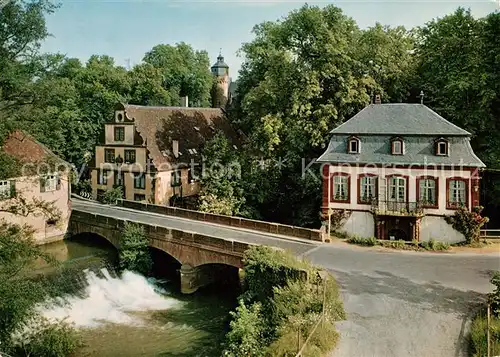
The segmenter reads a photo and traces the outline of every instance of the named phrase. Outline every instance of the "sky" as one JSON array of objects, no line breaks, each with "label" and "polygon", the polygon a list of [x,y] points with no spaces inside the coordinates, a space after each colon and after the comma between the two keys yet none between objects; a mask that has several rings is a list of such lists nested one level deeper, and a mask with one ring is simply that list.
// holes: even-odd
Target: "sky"
[{"label": "sky", "polygon": [[[61,7],[47,18],[47,27],[52,36],[43,43],[42,50],[46,52],[57,52],[86,61],[93,54],[114,56],[116,64],[128,67],[141,62],[144,54],[157,44],[172,44],[185,42],[200,50],[206,50],[213,64],[221,48],[226,62],[230,67],[230,76],[235,79],[243,59],[237,54],[241,44],[253,40],[252,29],[255,25],[265,21],[274,21],[281,18],[294,9],[301,7],[305,2],[299,1],[235,0],[231,1],[223,0],[202,1],[188,0],[59,0]],[[372,26],[377,22],[387,25],[412,27],[422,25],[434,18],[443,16],[452,12],[459,6],[470,8],[474,16],[481,17],[500,9],[500,0],[451,1],[442,0],[412,1],[406,0],[380,1],[376,0],[348,1],[324,0],[320,2],[307,2],[311,5],[324,6],[328,4],[334,4],[355,20],[361,28]]]}]

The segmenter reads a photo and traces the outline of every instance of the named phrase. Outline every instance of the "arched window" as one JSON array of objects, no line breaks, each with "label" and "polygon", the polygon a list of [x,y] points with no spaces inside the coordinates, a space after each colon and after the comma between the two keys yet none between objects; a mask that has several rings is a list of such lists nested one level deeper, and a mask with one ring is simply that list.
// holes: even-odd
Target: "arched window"
[{"label": "arched window", "polygon": [[360,139],[356,137],[352,136],[348,139],[348,146],[347,144],[348,153],[353,154],[359,154],[360,152]]},{"label": "arched window", "polygon": [[449,154],[449,143],[446,139],[442,138],[440,138],[436,140],[435,145],[435,152],[437,156],[448,156]]},{"label": "arched window", "polygon": [[404,155],[404,142],[402,138],[398,137],[391,139],[391,153],[394,155]]}]

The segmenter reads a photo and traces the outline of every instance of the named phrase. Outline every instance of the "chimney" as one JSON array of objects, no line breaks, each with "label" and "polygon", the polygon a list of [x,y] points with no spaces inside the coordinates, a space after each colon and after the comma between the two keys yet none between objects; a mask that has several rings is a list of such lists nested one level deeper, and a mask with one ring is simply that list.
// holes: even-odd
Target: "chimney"
[{"label": "chimney", "polygon": [[381,97],[378,93],[375,97],[375,104],[381,104]]},{"label": "chimney", "polygon": [[172,149],[174,157],[177,158],[179,154],[179,144],[178,140],[173,140],[172,143]]},{"label": "chimney", "polygon": [[181,107],[189,107],[188,98],[188,96],[185,96],[181,97]]}]

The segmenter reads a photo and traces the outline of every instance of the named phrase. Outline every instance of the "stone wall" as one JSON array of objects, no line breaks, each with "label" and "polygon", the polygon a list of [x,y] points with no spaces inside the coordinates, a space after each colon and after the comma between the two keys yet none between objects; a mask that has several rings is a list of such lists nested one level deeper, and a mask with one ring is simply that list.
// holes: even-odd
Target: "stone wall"
[{"label": "stone wall", "polygon": [[309,229],[305,228],[249,219],[231,216],[219,215],[197,211],[173,207],[155,205],[132,201],[123,200],[118,203],[122,207],[136,210],[149,212],[179,217],[213,223],[231,226],[241,228],[255,230],[268,233],[277,234],[317,241],[323,241],[324,233],[322,230]]}]

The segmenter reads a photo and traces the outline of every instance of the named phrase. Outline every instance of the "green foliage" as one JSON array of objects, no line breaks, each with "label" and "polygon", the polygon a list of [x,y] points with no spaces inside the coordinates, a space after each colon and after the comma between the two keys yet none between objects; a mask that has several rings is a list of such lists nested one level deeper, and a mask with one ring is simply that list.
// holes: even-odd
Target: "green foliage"
[{"label": "green foliage", "polygon": [[[487,317],[485,311],[481,311],[473,320],[471,326],[471,350],[473,357],[482,357],[487,356],[487,334],[488,326]],[[496,317],[491,317],[490,334],[490,348],[491,356],[495,356],[500,355],[500,318]]]},{"label": "green foliage", "polygon": [[481,214],[483,207],[478,207],[474,208],[472,212],[467,210],[466,208],[461,207],[456,210],[455,214],[451,216],[446,216],[445,218],[448,224],[452,225],[454,229],[463,234],[466,240],[466,243],[479,242],[480,238],[480,228],[490,220],[486,217],[482,217]]},{"label": "green foliage", "polygon": [[227,334],[225,348],[223,355],[225,357],[237,357],[241,356],[250,357],[257,357],[265,355],[262,346],[264,326],[265,319],[262,315],[262,306],[258,302],[253,304],[248,307],[241,300],[239,305],[234,312],[230,312],[233,319],[230,323],[230,330]]},{"label": "green foliage", "polygon": [[[33,231],[28,227],[23,227],[2,222],[0,226],[0,275],[0,317],[0,340],[3,352],[34,356],[53,357],[66,356],[75,351],[79,344],[79,340],[75,330],[69,325],[62,322],[53,323],[41,318],[34,309],[36,304],[42,302],[50,295],[43,280],[30,277],[30,270],[35,263],[41,259],[51,264],[55,262],[52,257],[44,253],[35,243],[33,237]],[[29,328],[34,334],[23,333],[28,326],[38,326],[39,328],[33,329]]]},{"label": "green foliage", "polygon": [[348,244],[349,243],[364,246],[374,246],[379,245],[379,243],[375,237],[363,238],[364,237],[354,236],[347,239]]},{"label": "green foliage", "polygon": [[420,245],[423,249],[431,251],[445,251],[450,249],[450,245],[448,243],[437,241],[432,238],[429,241],[425,242],[421,242]]},{"label": "green foliage", "polygon": [[1,151],[0,154],[0,180],[4,180],[10,178],[19,177],[21,173],[21,166],[19,162],[16,158]]},{"label": "green foliage", "polygon": [[119,265],[122,270],[128,270],[140,273],[141,274],[146,275],[150,273],[152,268],[152,260],[148,248],[149,243],[144,231],[144,227],[137,224],[126,222],[120,241],[119,254]]},{"label": "green foliage", "polygon": [[99,196],[99,201],[104,204],[115,205],[119,200],[123,199],[123,191],[121,186],[117,186],[107,191],[100,197]]},{"label": "green foliage", "polygon": [[204,163],[205,171],[202,178],[202,189],[200,193],[199,210],[211,213],[227,215],[244,215],[242,207],[245,201],[241,187],[242,163],[237,153],[232,149],[226,137],[221,133],[217,133],[213,138],[206,143],[203,153],[205,157]]},{"label": "green foliage", "polygon": [[210,107],[210,91],[212,87],[213,80],[209,69],[210,63],[207,51],[199,51],[195,50],[188,44],[181,42],[174,46],[170,45],[158,45],[152,48],[144,57],[144,61],[160,71],[163,79],[163,87],[171,93],[174,105],[178,105],[180,96],[188,96],[190,102],[199,107]]},{"label": "green foliage", "polygon": [[252,247],[245,254],[244,262],[246,291],[240,298],[240,305],[233,317],[226,344],[225,356],[237,357],[256,356],[267,356],[271,357],[294,356],[297,352],[297,339],[299,335],[303,343],[323,314],[323,301],[325,314],[321,326],[313,335],[306,349],[305,356],[316,357],[324,355],[334,347],[338,339],[338,335],[335,330],[334,322],[345,318],[345,314],[336,283],[330,275],[326,273],[326,280],[321,280],[317,268],[306,262],[299,260],[290,254],[267,247]]},{"label": "green foliage", "polygon": [[490,295],[490,301],[492,310],[495,315],[500,319],[500,271],[496,271],[493,275],[490,281],[494,286],[494,290]]},{"label": "green foliage", "polygon": [[55,321],[50,321],[44,318],[38,316],[31,320],[29,325],[33,332],[28,334],[20,345],[16,347],[17,354],[22,353],[27,356],[40,357],[64,357],[72,355],[82,344],[79,336],[73,326],[63,320]]}]

